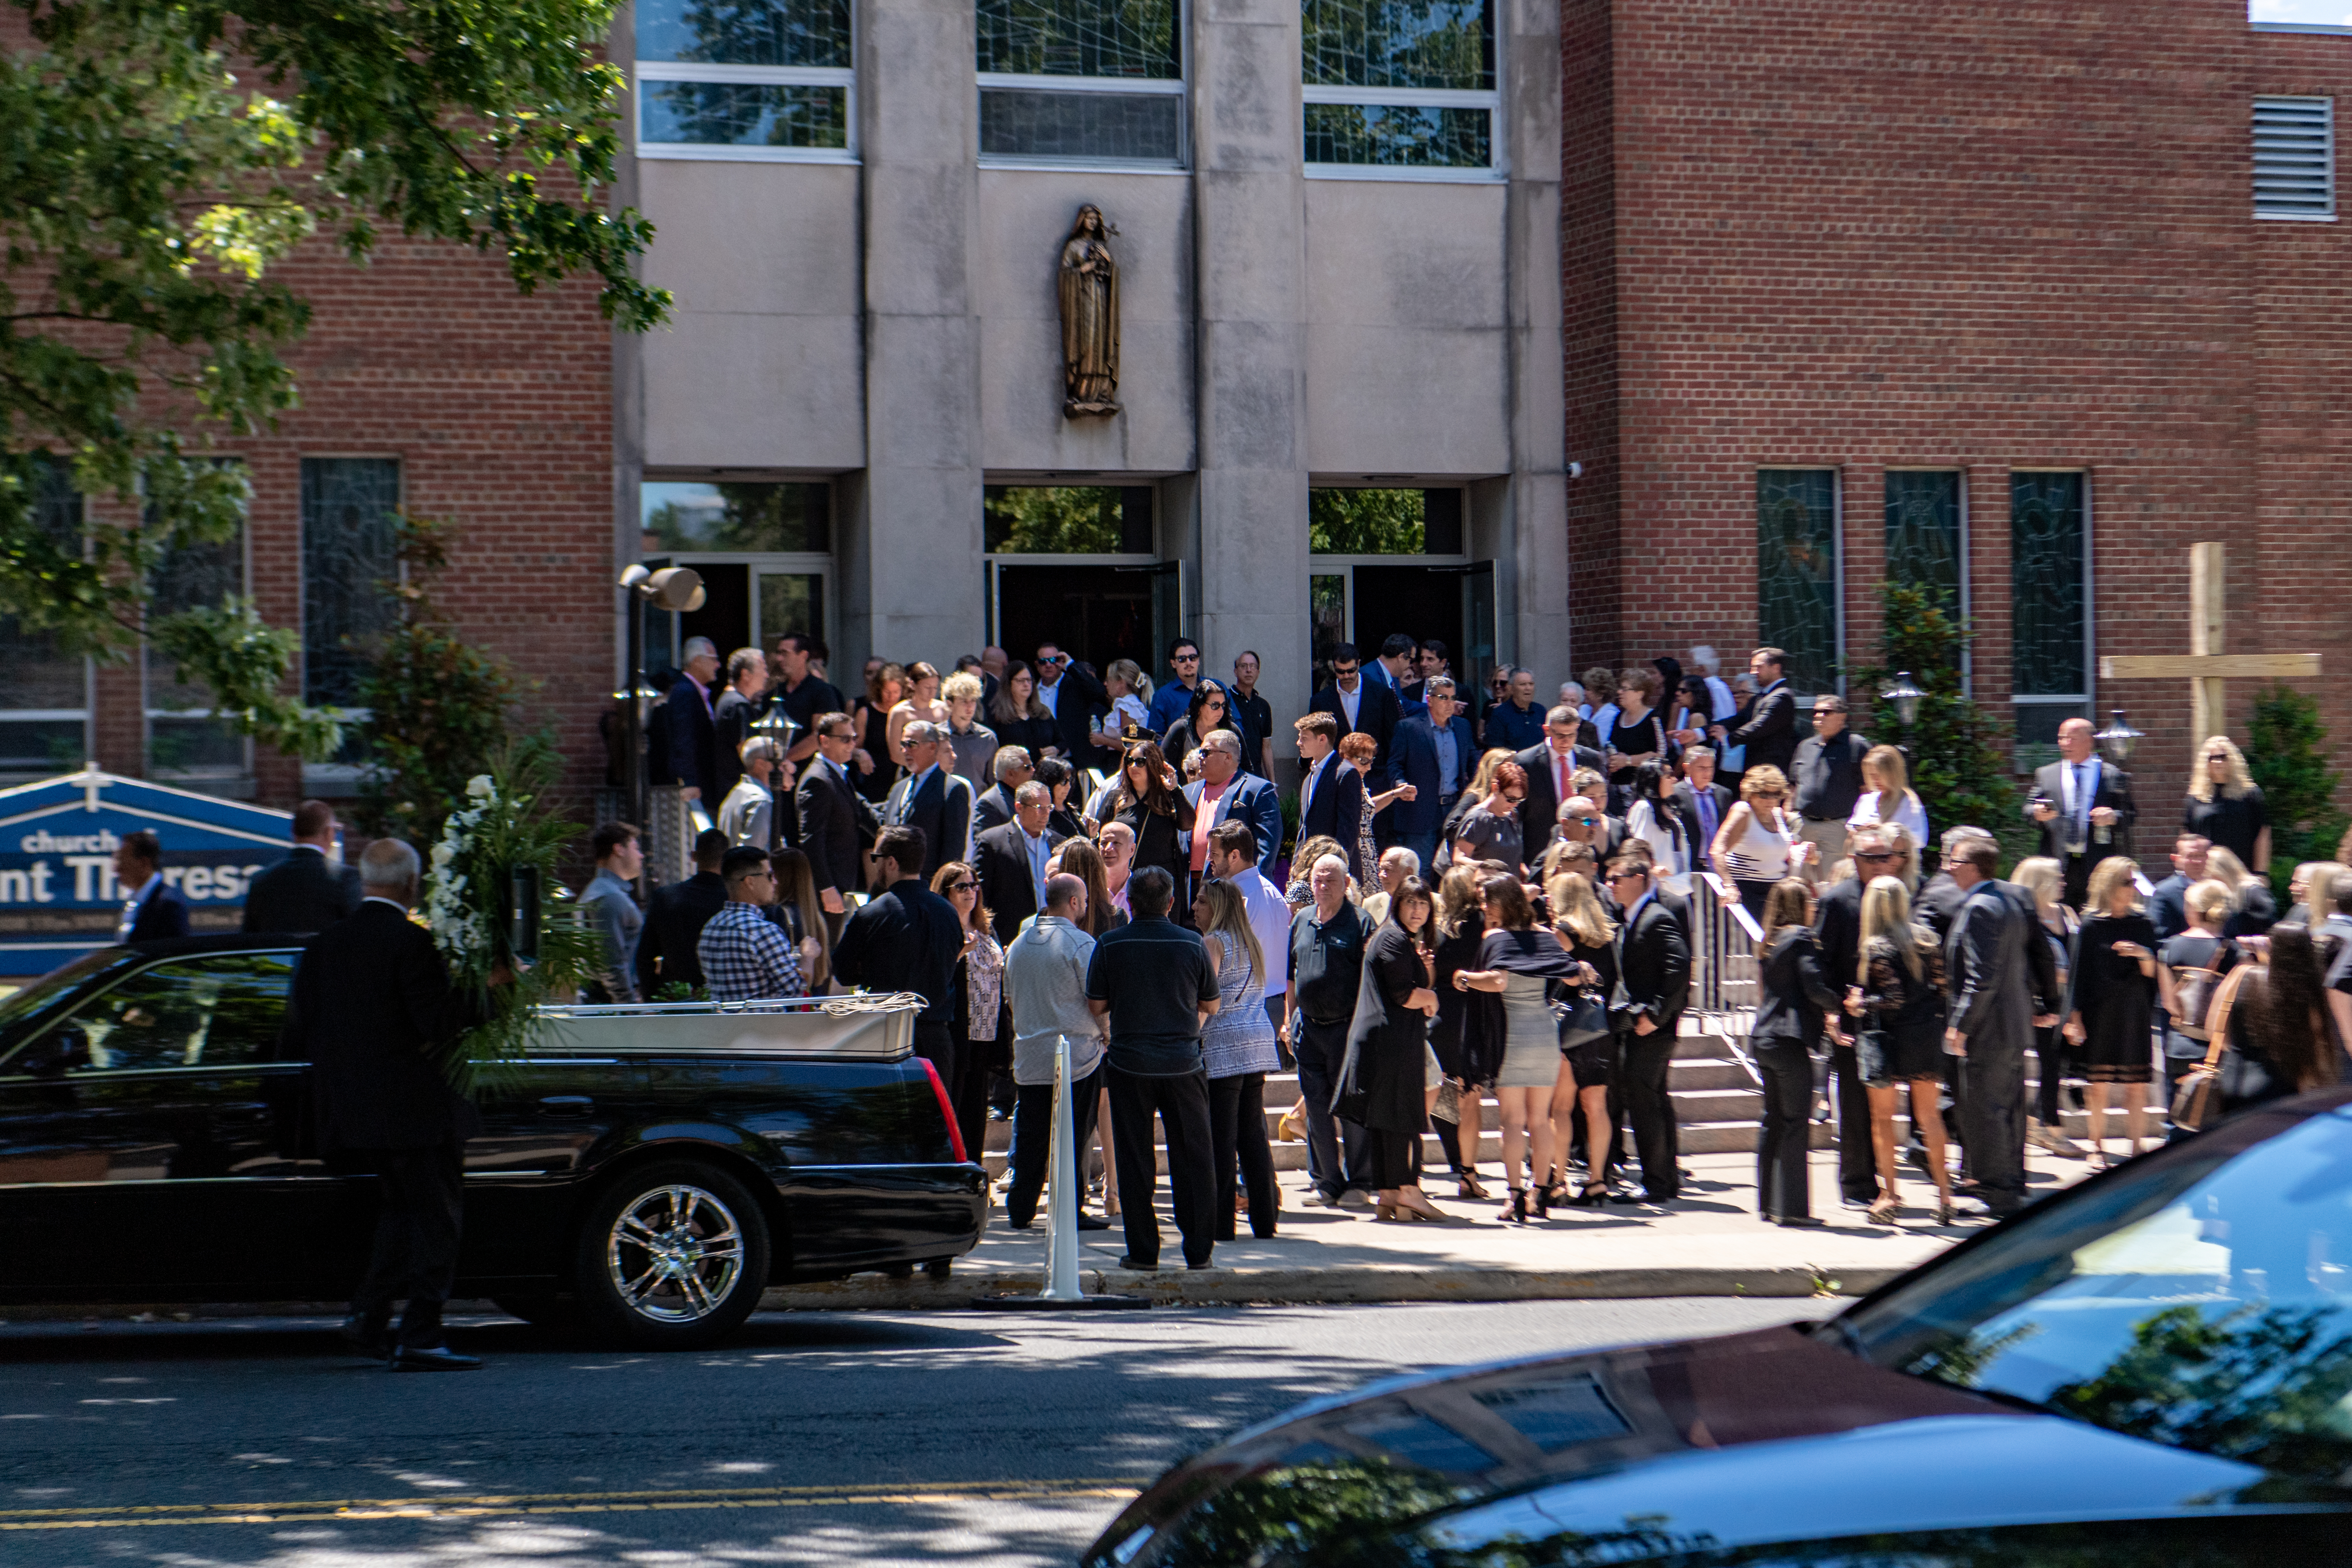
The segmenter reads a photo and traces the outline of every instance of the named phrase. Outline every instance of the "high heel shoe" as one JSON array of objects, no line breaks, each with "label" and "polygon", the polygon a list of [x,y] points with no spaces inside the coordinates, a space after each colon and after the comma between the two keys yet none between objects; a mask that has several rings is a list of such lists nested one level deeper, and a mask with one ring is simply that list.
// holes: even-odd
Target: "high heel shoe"
[{"label": "high heel shoe", "polygon": [[1884,1225],[1894,1225],[1899,1207],[1898,1200],[1890,1194],[1882,1196],[1872,1204],[1867,1211],[1866,1216],[1871,1223]]},{"label": "high heel shoe", "polygon": [[1447,1223],[1452,1217],[1428,1202],[1425,1195],[1415,1193],[1413,1201],[1407,1201],[1402,1197],[1396,1206],[1402,1215],[1407,1218],[1423,1222]]},{"label": "high heel shoe", "polygon": [[1581,1208],[1598,1208],[1606,1202],[1607,1193],[1605,1183],[1592,1182],[1585,1184],[1576,1196],[1569,1200],[1568,1206]]},{"label": "high heel shoe", "polygon": [[1506,1224],[1526,1224],[1528,1217],[1528,1195],[1526,1189],[1514,1186],[1509,1189],[1509,1201],[1501,1212],[1499,1218]]},{"label": "high heel shoe", "polygon": [[1533,1197],[1533,1215],[1538,1219],[1546,1218],[1550,1208],[1556,1206],[1568,1207],[1568,1191],[1564,1182],[1552,1181],[1536,1192]]},{"label": "high heel shoe", "polygon": [[1459,1195],[1463,1200],[1482,1201],[1488,1199],[1490,1194],[1473,1173],[1464,1172],[1459,1173]]},{"label": "high heel shoe", "polygon": [[1948,1194],[1938,1200],[1936,1211],[1936,1225],[1948,1226],[1955,1223],[1957,1216],[1957,1208]]}]

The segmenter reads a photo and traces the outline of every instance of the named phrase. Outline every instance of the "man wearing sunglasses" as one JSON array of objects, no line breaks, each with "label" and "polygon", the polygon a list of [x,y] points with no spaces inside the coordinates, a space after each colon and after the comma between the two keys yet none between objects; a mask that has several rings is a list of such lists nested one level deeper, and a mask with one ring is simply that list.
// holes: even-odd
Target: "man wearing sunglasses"
[{"label": "man wearing sunglasses", "polygon": [[1189,637],[1177,637],[1170,646],[1168,659],[1172,677],[1156,689],[1149,710],[1149,723],[1155,739],[1165,735],[1170,727],[1187,715],[1194,690],[1198,688],[1202,669],[1200,645]]},{"label": "man wearing sunglasses", "polygon": [[1035,697],[1054,716],[1066,758],[1081,758],[1094,755],[1092,727],[1100,715],[1109,712],[1110,698],[1100,683],[1076,667],[1070,654],[1050,641],[1038,647],[1034,664]]},{"label": "man wearing sunglasses", "polygon": [[747,845],[728,848],[719,868],[728,900],[703,928],[698,942],[698,955],[711,999],[717,1002],[758,1001],[798,997],[806,990],[793,941],[762,913],[762,907],[776,900],[775,880],[765,847]]},{"label": "man wearing sunglasses", "polygon": [[[1406,710],[1398,691],[1365,678],[1356,647],[1341,642],[1330,651],[1329,661],[1331,681],[1316,693],[1310,703],[1310,712],[1325,712],[1339,720],[1340,737],[1356,732],[1370,734],[1378,747],[1370,775],[1364,780],[1368,792],[1378,794],[1392,784],[1391,752],[1395,731]],[[1376,832],[1387,831],[1387,823],[1376,817]]]}]

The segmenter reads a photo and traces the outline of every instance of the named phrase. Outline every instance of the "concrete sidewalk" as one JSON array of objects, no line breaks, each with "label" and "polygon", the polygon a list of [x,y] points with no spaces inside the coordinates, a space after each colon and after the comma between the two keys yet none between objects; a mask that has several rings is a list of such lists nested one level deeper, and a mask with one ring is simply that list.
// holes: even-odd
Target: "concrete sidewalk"
[{"label": "concrete sidewalk", "polygon": [[[1795,1230],[1760,1222],[1756,1212],[1753,1154],[1686,1154],[1683,1163],[1695,1177],[1674,1205],[1555,1210],[1544,1223],[1501,1224],[1501,1181],[1490,1165],[1481,1177],[1498,1196],[1475,1203],[1454,1199],[1450,1177],[1431,1177],[1425,1191],[1456,1223],[1380,1223],[1368,1212],[1297,1207],[1307,1189],[1285,1172],[1278,1234],[1218,1243],[1209,1269],[1187,1270],[1160,1184],[1161,1268],[1150,1274],[1118,1268],[1126,1246],[1120,1229],[1081,1233],[1083,1289],[1174,1304],[1864,1294],[1990,1223],[1965,1217],[1948,1228],[1933,1225],[1933,1186],[1906,1167],[1903,1190],[1907,1206],[1890,1227],[1839,1205],[1833,1159],[1812,1159],[1812,1211],[1823,1226]],[[1047,1253],[1043,1224],[1024,1233],[1008,1228],[1000,1205],[980,1246],[943,1280],[894,1281],[879,1275],[768,1291],[768,1309],[953,1308],[996,1295],[1035,1293]],[[2085,1163],[2029,1152],[2029,1182],[2039,1195],[2082,1178]]]}]

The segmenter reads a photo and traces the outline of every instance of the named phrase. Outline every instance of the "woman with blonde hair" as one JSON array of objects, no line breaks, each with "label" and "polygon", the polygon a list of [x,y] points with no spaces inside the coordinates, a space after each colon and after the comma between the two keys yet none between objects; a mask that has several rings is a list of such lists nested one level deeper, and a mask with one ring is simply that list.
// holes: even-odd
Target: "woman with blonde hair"
[{"label": "woman with blonde hair", "polygon": [[1759,1216],[1788,1227],[1818,1226],[1810,1210],[1808,1110],[1813,1095],[1812,1045],[1822,1037],[1825,1016],[1840,1006],[1842,992],[1835,979],[1829,975],[1811,921],[1811,889],[1801,879],[1790,878],[1776,885],[1769,898],[1758,948],[1759,1005],[1751,1032],[1750,1048],[1761,1079],[1763,1106],[1757,1155]]},{"label": "woman with blonde hair", "polygon": [[1221,1006],[1201,1029],[1200,1043],[1208,1079],[1210,1132],[1216,1173],[1216,1203],[1210,1221],[1216,1240],[1234,1239],[1236,1198],[1245,1191],[1252,1232],[1261,1239],[1276,1235],[1279,1199],[1266,1134],[1263,1091],[1265,1076],[1281,1068],[1275,1031],[1263,1004],[1266,961],[1240,889],[1228,881],[1204,880],[1192,906],[1194,921],[1220,985]]},{"label": "woman with blonde hair", "polygon": [[1148,705],[1152,696],[1152,684],[1134,659],[1122,658],[1112,661],[1105,671],[1105,689],[1111,700],[1109,714],[1097,718],[1093,726],[1094,742],[1099,749],[1115,752],[1121,750],[1128,729],[1147,732],[1150,728]]},{"label": "woman with blonde hair", "polygon": [[[2052,950],[2054,974],[2063,993],[2074,962],[2074,938],[2080,922],[2075,911],[2064,902],[2064,874],[2061,861],[2042,856],[2020,860],[2010,877],[2034,898],[2042,938]],[[2062,1081],[2074,1073],[2073,1054],[2056,1023],[2035,1028],[2038,1081],[2034,1120],[2028,1132],[2028,1144],[2067,1158],[2083,1158],[2085,1152],[2063,1131],[2059,1102]]]},{"label": "woman with blonde hair", "polygon": [[2075,962],[2064,1011],[2066,1037],[2082,1054],[2093,1169],[2105,1169],[2110,1163],[2104,1142],[2110,1088],[2115,1089],[2126,1113],[2130,1154],[2137,1155],[2145,1131],[2146,1114],[2142,1087],[2152,1079],[2151,1033],[2156,1005],[2171,1003],[2171,976],[2158,962],[2158,938],[2139,902],[2133,878],[2138,868],[2129,858],[2116,856],[2099,862],[2091,871],[2084,919],[2078,933]]},{"label": "woman with blonde hair", "polygon": [[[1318,835],[1307,838],[1296,847],[1289,860],[1290,879],[1285,891],[1285,901],[1294,914],[1314,902],[1309,877],[1314,865],[1327,856],[1335,856],[1352,865],[1352,857],[1341,847],[1337,839],[1326,835]],[[1350,902],[1360,903],[1360,892],[1353,877],[1349,879],[1349,898]]]},{"label": "woman with blonde hair", "polygon": [[1801,839],[1797,820],[1785,805],[1790,790],[1785,773],[1769,763],[1748,768],[1740,780],[1741,799],[1726,816],[1710,848],[1713,863],[1727,871],[1738,887],[1738,901],[1759,922],[1772,886],[1801,869],[1813,847]]},{"label": "woman with blonde hair", "polygon": [[[1611,1126],[1607,1101],[1620,1062],[1621,1041],[1605,1027],[1596,1036],[1581,1030],[1574,1007],[1561,1025],[1561,1060],[1552,1093],[1549,1111],[1556,1158],[1562,1174],[1573,1164],[1577,1110],[1582,1110],[1586,1133],[1587,1181],[1569,1205],[1587,1208],[1603,1203],[1607,1190],[1606,1165]],[[1603,1007],[1618,979],[1614,942],[1618,928],[1601,901],[1594,883],[1573,872],[1559,874],[1546,884],[1554,933],[1571,958],[1591,967],[1599,979],[1584,994]],[[1547,1183],[1547,1202],[1554,1189]]]},{"label": "woman with blonde hair", "polygon": [[1905,827],[1915,845],[1928,841],[1929,825],[1922,803],[1907,784],[1907,764],[1900,749],[1884,742],[1868,749],[1861,763],[1864,788],[1847,821],[1849,833],[1869,825],[1882,824]]},{"label": "woman with blonde hair", "polygon": [[2265,934],[2279,920],[2278,907],[2266,879],[2252,874],[2235,853],[2216,843],[2207,852],[2208,875],[2231,887],[2233,897],[2232,911],[2225,923],[2224,933],[2235,939]]},{"label": "woman with blonde hair", "polygon": [[1455,805],[1441,826],[1438,841],[1441,847],[1450,847],[1459,836],[1460,823],[1493,794],[1495,772],[1504,763],[1512,761],[1515,754],[1507,749],[1495,748],[1482,753],[1469,781],[1459,793]]},{"label": "woman with blonde hair", "polygon": [[2272,837],[2263,791],[2252,780],[2242,752],[2228,737],[2218,735],[2209,738],[2200,749],[2188,785],[2184,805],[2184,831],[2208,837],[2216,847],[2225,848],[2255,872],[2267,872],[2271,853]]},{"label": "woman with blonde hair", "polygon": [[888,710],[885,735],[892,763],[902,771],[908,764],[902,739],[907,724],[921,720],[944,729],[950,725],[952,715],[949,705],[941,697],[942,676],[936,667],[919,659],[907,668],[908,688],[904,698]]},{"label": "woman with blonde hair", "polygon": [[2292,875],[2289,889],[2290,907],[2284,920],[2301,924],[2316,932],[2334,910],[2331,893],[2334,877],[2347,868],[2340,863],[2333,860],[2307,862],[2297,865]]},{"label": "woman with blonde hair", "polygon": [[1860,921],[1858,971],[1846,994],[1845,1011],[1859,1021],[1855,1051],[1870,1104],[1872,1138],[1881,1193],[1867,1211],[1874,1223],[1891,1224],[1900,1207],[1894,1118],[1899,1089],[1908,1085],[1910,1115],[1921,1131],[1937,1196],[1936,1224],[1949,1225],[1955,1215],[1940,1102],[1943,1083],[1943,948],[1932,931],[1913,922],[1909,896],[1898,879],[1882,875],[1864,889]]},{"label": "woman with blonde hair", "polygon": [[[1549,1005],[1549,986],[1555,980],[1591,986],[1598,978],[1574,961],[1549,928],[1537,926],[1526,891],[1515,874],[1490,875],[1480,883],[1486,928],[1475,968],[1454,972],[1452,985],[1496,996],[1504,1048],[1496,1080],[1506,1173],[1511,1199],[1500,1216],[1507,1223],[1525,1224],[1530,1217],[1529,1191],[1522,1183],[1523,1163],[1539,1183],[1549,1176],[1553,1161],[1550,1106],[1559,1073],[1559,1031]],[[1540,1218],[1552,1199],[1549,1189],[1538,1188],[1532,1217]]]}]

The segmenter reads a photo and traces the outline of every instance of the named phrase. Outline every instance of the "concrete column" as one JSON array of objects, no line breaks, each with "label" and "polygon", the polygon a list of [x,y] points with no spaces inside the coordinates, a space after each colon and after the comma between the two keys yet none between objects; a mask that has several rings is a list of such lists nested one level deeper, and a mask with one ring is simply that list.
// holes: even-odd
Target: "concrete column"
[{"label": "concrete column", "polygon": [[978,209],[974,15],[970,0],[868,0],[860,10],[857,121],[862,165],[866,468],[843,512],[853,538],[838,541],[844,616],[833,668],[853,675],[866,652],[945,663],[983,641],[980,331],[973,297]]},{"label": "concrete column", "polygon": [[1235,653],[1255,647],[1263,660],[1262,691],[1275,714],[1277,757],[1292,758],[1287,724],[1305,711],[1310,692],[1303,315],[1305,304],[1299,9],[1295,0],[1201,0],[1192,9],[1192,114],[1196,237],[1199,633],[1208,670],[1228,674]]},{"label": "concrete column", "polygon": [[[1514,552],[1510,579],[1508,612],[1498,605],[1498,645],[1537,673],[1539,692],[1549,700],[1559,682],[1573,677],[1570,640],[1560,236],[1561,51],[1559,12],[1555,0],[1503,0],[1500,10],[1503,74],[1500,136],[1507,163],[1507,245],[1511,477],[1508,506]],[[1516,628],[1507,641],[1500,633],[1505,623]]]}]

